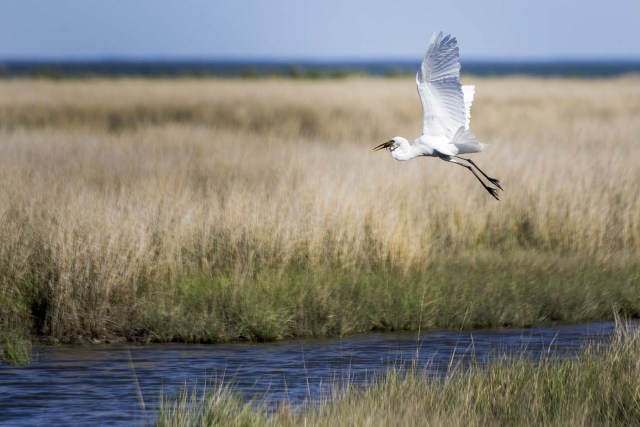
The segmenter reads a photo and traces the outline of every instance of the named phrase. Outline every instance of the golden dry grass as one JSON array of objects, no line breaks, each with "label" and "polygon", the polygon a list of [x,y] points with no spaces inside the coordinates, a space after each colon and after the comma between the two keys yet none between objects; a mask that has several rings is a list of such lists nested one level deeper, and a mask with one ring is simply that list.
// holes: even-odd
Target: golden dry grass
[{"label": "golden dry grass", "polygon": [[[380,271],[418,274],[452,263],[463,270],[468,263],[518,254],[545,254],[539,264],[560,258],[625,271],[619,278],[631,292],[638,289],[638,275],[625,266],[637,265],[640,246],[640,157],[636,148],[640,131],[640,87],[637,77],[611,80],[465,79],[478,86],[471,121],[474,133],[491,147],[474,158],[485,171],[503,180],[505,191],[501,202],[492,200],[469,173],[433,158],[395,163],[387,154],[370,152],[373,146],[398,134],[412,139],[420,131],[421,113],[412,80],[352,79],[338,81],[112,80],[53,81],[39,80],[0,80],[0,272],[1,325],[32,324],[37,332],[59,337],[77,334],[159,333],[139,318],[143,308],[160,316],[155,325],[191,314],[182,290],[187,277],[205,278],[207,284],[188,285],[192,304],[200,304],[212,287],[230,286],[222,305],[234,298],[240,281],[250,294],[265,272],[279,278],[288,271],[337,271],[368,275]],[[622,304],[604,290],[595,299],[594,305]],[[289,325],[301,315],[286,310],[278,322]],[[182,339],[201,339],[209,325],[190,335],[187,324]],[[196,309],[210,314],[221,307],[206,304]],[[235,331],[224,333],[221,339],[252,335]],[[486,276],[487,286],[502,286],[498,278]],[[431,296],[416,288],[428,305]],[[277,313],[278,296],[269,294]]]}]

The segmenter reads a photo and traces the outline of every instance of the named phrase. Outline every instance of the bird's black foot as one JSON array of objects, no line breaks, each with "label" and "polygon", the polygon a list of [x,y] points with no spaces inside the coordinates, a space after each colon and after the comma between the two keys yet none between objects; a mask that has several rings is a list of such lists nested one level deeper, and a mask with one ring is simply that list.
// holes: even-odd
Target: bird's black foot
[{"label": "bird's black foot", "polygon": [[487,178],[490,182],[496,186],[501,190],[504,191],[501,185],[499,180],[494,178],[487,177]]},{"label": "bird's black foot", "polygon": [[485,186],[485,188],[495,199],[499,201],[498,193],[496,188],[488,187],[490,186]]}]

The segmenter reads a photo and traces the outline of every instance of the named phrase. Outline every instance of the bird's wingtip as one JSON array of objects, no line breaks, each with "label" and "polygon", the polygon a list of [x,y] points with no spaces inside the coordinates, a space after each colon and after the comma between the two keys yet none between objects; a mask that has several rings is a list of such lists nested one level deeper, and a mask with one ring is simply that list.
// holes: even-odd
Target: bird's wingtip
[{"label": "bird's wingtip", "polygon": [[434,44],[440,41],[443,37],[443,31],[441,30],[439,31],[435,31],[432,36],[429,45]]}]

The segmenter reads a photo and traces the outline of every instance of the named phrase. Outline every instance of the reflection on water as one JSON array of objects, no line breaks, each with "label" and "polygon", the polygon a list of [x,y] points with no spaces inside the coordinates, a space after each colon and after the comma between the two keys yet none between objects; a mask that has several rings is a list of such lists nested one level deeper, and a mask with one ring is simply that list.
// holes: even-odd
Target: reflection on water
[{"label": "reflection on water", "polygon": [[482,361],[501,353],[524,353],[538,359],[542,354],[554,357],[567,357],[575,354],[589,341],[606,339],[614,330],[614,323],[607,323],[523,329],[476,331],[439,331],[423,332],[419,338],[416,334],[372,334],[329,340],[297,340],[261,344],[241,343],[217,345],[163,344],[142,346],[124,345],[100,345],[76,347],[37,347],[32,365],[24,367],[0,366],[0,424],[5,425],[84,425],[94,423],[98,425],[134,425],[147,423],[153,416],[140,410],[135,379],[136,374],[148,409],[157,404],[161,392],[172,394],[177,392],[183,384],[203,383],[206,378],[233,383],[236,391],[249,398],[262,398],[274,403],[284,400],[296,406],[316,397],[337,381],[348,379],[353,383],[364,383],[375,374],[393,366],[405,366],[415,362],[435,373],[444,371],[452,359],[463,361],[471,356]]}]

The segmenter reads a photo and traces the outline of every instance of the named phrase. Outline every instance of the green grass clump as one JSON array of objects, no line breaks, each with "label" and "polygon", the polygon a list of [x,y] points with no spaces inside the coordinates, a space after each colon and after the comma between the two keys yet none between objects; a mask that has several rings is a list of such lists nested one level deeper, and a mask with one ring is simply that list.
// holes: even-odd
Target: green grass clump
[{"label": "green grass clump", "polygon": [[10,363],[18,365],[25,365],[29,364],[31,357],[32,346],[30,337],[28,335],[15,332],[5,332],[3,336],[0,339],[0,360],[4,360]]},{"label": "green grass clump", "polygon": [[[405,372],[391,370],[377,379],[368,387],[349,385],[336,387],[334,393],[323,402],[301,411],[292,410],[284,406],[274,413],[268,413],[254,405],[242,405],[227,388],[222,396],[218,393],[205,395],[194,401],[192,396],[184,393],[174,400],[162,401],[158,425],[260,425],[360,426],[445,425],[449,426],[518,425],[640,425],[640,337],[639,333],[620,330],[607,346],[591,346],[576,358],[561,360],[544,358],[536,363],[526,357],[502,357],[486,365],[475,363],[468,367],[453,365],[443,377],[435,378],[418,368]],[[215,419],[219,407],[224,408],[224,420]]]},{"label": "green grass clump", "polygon": [[617,314],[634,318],[640,311],[640,281],[633,274],[640,267],[634,262],[593,265],[584,260],[566,259],[532,253],[497,255],[475,257],[460,255],[458,259],[445,264],[435,264],[421,271],[403,272],[391,268],[356,272],[334,269],[270,271],[248,276],[204,274],[180,278],[166,286],[165,291],[149,295],[146,304],[139,304],[136,312],[124,313],[120,320],[124,333],[154,341],[219,342],[234,340],[269,341],[287,338],[336,336],[373,331],[404,331],[408,330],[510,327],[525,327],[552,322],[573,323],[611,319]]},{"label": "green grass clump", "polygon": [[160,405],[156,417],[156,425],[164,427],[172,427],[219,426],[252,426],[266,424],[255,415],[262,409],[240,400],[228,386],[219,383],[210,387],[205,387],[202,391],[198,392],[195,387],[190,389],[185,385],[175,399],[169,399],[167,395],[161,395]]}]

